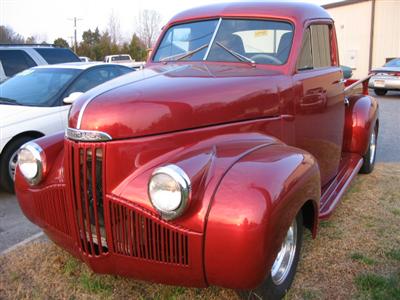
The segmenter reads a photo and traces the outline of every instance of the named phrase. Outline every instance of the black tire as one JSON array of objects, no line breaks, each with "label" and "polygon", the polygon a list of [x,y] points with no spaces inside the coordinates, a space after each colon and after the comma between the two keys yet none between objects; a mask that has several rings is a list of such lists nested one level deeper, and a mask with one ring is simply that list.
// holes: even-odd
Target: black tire
[{"label": "black tire", "polygon": [[388,90],[382,89],[374,89],[374,93],[379,96],[382,96],[386,95],[387,91]]},{"label": "black tire", "polygon": [[23,136],[18,138],[13,141],[8,145],[6,147],[3,151],[0,162],[0,170],[1,186],[5,191],[10,193],[14,193],[14,178],[11,177],[9,169],[9,165],[10,161],[14,156],[14,155],[22,145],[33,139],[27,136]]},{"label": "black tire", "polygon": [[301,250],[303,235],[303,221],[302,212],[299,212],[295,219],[297,226],[296,247],[294,257],[289,270],[287,274],[281,283],[277,284],[273,281],[271,270],[269,270],[267,275],[263,282],[256,288],[250,291],[238,291],[239,296],[243,299],[248,299],[261,300],[259,299],[272,300],[281,299],[285,296],[291,285],[293,281],[296,272],[300,254]]},{"label": "black tire", "polygon": [[[364,174],[368,174],[372,172],[374,168],[376,157],[377,142],[378,136],[378,130],[376,126],[375,126],[373,131],[372,131],[370,135],[368,149],[367,153],[363,156],[363,164],[360,170],[360,173]],[[375,146],[375,149],[373,149],[373,146]]]}]

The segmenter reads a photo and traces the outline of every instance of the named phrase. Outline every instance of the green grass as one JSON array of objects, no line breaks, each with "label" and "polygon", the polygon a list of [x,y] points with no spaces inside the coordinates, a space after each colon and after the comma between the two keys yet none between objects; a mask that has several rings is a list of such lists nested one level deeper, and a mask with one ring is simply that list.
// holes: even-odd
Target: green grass
[{"label": "green grass", "polygon": [[400,209],[396,208],[395,208],[390,211],[396,216],[400,216]]},{"label": "green grass", "polygon": [[400,250],[393,249],[386,253],[386,255],[387,257],[395,260],[400,261]]},{"label": "green grass", "polygon": [[79,261],[71,257],[64,263],[63,270],[64,274],[68,275],[69,276],[76,275],[78,272],[80,268],[81,264]]},{"label": "green grass", "polygon": [[367,265],[372,265],[376,263],[374,259],[369,258],[362,254],[357,252],[355,252],[350,255],[350,256],[352,260],[355,260],[363,263]]},{"label": "green grass", "polygon": [[10,276],[12,281],[16,281],[20,279],[20,275],[16,272],[10,272]]},{"label": "green grass", "polygon": [[400,273],[394,274],[388,277],[386,277],[372,273],[358,275],[355,279],[355,283],[357,287],[359,293],[360,299],[368,299],[379,300],[383,299],[392,300],[396,300],[400,299]]},{"label": "green grass", "polygon": [[319,299],[320,297],[317,292],[316,292],[312,290],[303,290],[302,295],[303,299],[306,300],[310,300]]},{"label": "green grass", "polygon": [[83,289],[90,293],[101,294],[110,295],[112,292],[112,284],[111,286],[108,282],[107,284],[106,278],[100,275],[94,275],[87,271],[83,271],[85,272],[82,272],[79,278],[79,283]]},{"label": "green grass", "polygon": [[322,228],[330,228],[335,227],[335,225],[333,221],[321,221],[319,225]]}]

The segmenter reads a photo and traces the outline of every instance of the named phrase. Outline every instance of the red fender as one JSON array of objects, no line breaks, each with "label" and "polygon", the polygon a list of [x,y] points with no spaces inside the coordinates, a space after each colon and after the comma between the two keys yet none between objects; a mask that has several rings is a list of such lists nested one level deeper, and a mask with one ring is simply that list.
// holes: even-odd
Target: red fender
[{"label": "red fender", "polygon": [[318,166],[313,156],[299,149],[280,144],[267,146],[257,150],[240,159],[227,173],[222,180],[216,192],[209,211],[205,237],[205,270],[208,284],[241,289],[248,289],[257,286],[264,278],[271,266],[292,221],[303,206],[308,200],[312,200],[314,212],[312,217],[313,231],[317,229],[320,192],[320,175]]},{"label": "red fender", "polygon": [[40,190],[50,185],[56,185],[64,182],[64,173],[62,169],[63,163],[63,151],[64,133],[61,132],[56,134],[43,137],[33,141],[41,147],[45,154],[45,163],[43,166],[43,181],[32,189],[23,177],[18,168],[17,168],[15,184],[16,188],[16,195],[20,206],[24,213],[33,223],[41,225],[42,223],[32,199],[33,190]]},{"label": "red fender", "polygon": [[356,153],[364,156],[368,149],[370,135],[376,123],[379,127],[378,112],[378,103],[376,99],[369,96],[361,95],[351,95],[353,96],[348,96],[349,104],[346,108],[345,127],[343,145],[343,152]]}]

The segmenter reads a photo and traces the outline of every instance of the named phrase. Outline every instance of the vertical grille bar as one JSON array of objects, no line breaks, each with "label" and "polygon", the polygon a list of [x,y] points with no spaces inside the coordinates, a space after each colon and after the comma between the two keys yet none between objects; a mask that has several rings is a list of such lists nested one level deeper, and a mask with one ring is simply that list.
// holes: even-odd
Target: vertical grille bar
[{"label": "vertical grille bar", "polygon": [[66,140],[67,148],[66,154],[70,163],[72,172],[70,173],[71,179],[70,183],[73,201],[73,210],[76,223],[78,243],[82,251],[89,255],[104,255],[108,253],[108,246],[104,220],[103,196],[104,192],[104,176],[103,157],[105,153],[103,144],[83,143],[78,143]]},{"label": "vertical grille bar", "polygon": [[[97,175],[96,177],[97,172],[97,168],[96,164],[97,160],[97,149],[93,146],[92,148],[91,146],[92,155],[93,157],[91,163],[91,171],[92,184],[93,188],[97,191],[96,186],[97,188]],[[98,197],[97,192],[94,192],[92,196],[93,197],[94,211],[94,218],[95,224],[99,224],[99,220],[98,211],[96,208],[98,207]],[[99,226],[96,226],[96,235],[99,248],[99,254],[103,254],[103,247],[101,239],[100,228]]]},{"label": "vertical grille bar", "polygon": [[37,192],[33,193],[33,200],[35,208],[38,213],[40,218],[48,225],[52,228],[57,230],[62,233],[68,236],[71,236],[71,230],[68,221],[69,221],[67,209],[68,209],[65,193],[65,186],[57,184],[55,185],[46,187],[46,188]]},{"label": "vertical grille bar", "polygon": [[83,149],[83,165],[80,170],[83,170],[83,175],[81,178],[81,189],[83,192],[83,196],[82,198],[83,204],[81,205],[85,207],[85,211],[83,213],[86,225],[86,228],[85,232],[88,233],[89,239],[89,241],[90,253],[94,253],[94,249],[92,233],[91,228],[91,221],[90,216],[89,201],[90,201],[88,193],[88,160],[87,153],[88,149]]},{"label": "vertical grille bar", "polygon": [[176,230],[167,228],[161,221],[146,216],[139,211],[130,207],[108,200],[110,210],[112,229],[112,243],[114,246],[114,251],[119,254],[143,259],[184,266],[188,266],[188,236]]},{"label": "vertical grille bar", "polygon": [[83,214],[81,188],[81,161],[82,161],[81,157],[82,149],[76,148],[74,152],[74,158],[75,158],[73,162],[74,166],[74,178],[75,184],[74,188],[75,194],[75,204],[77,209],[75,211],[77,215],[79,227],[79,237],[81,246],[83,244],[83,249],[88,254],[88,243],[85,228]]}]

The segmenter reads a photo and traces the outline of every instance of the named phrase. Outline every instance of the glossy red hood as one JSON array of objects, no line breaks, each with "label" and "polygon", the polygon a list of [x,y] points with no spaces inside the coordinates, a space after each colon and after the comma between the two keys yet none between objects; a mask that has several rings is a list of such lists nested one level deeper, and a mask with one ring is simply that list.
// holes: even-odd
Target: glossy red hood
[{"label": "glossy red hood", "polygon": [[74,103],[71,109],[69,121],[69,127],[84,130],[95,130],[107,133],[114,139],[119,139],[157,134],[232,122],[279,115],[279,106],[280,98],[279,91],[290,88],[290,78],[275,71],[269,71],[245,65],[231,65],[194,63],[192,64],[182,64],[154,65],[141,71],[134,72],[108,82],[93,89],[86,93]]}]

